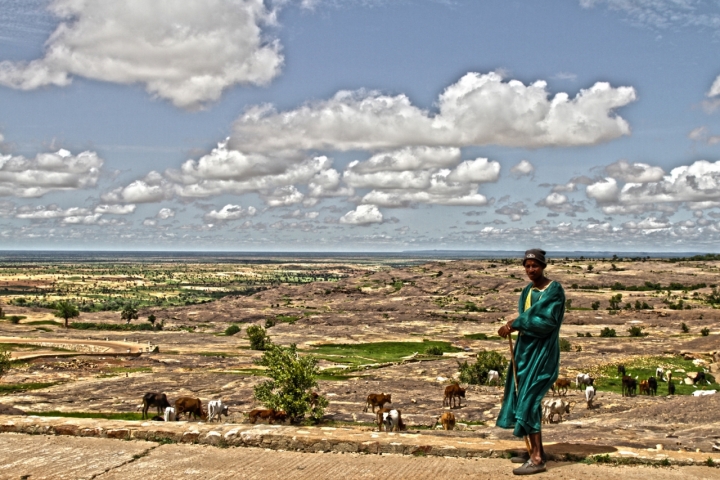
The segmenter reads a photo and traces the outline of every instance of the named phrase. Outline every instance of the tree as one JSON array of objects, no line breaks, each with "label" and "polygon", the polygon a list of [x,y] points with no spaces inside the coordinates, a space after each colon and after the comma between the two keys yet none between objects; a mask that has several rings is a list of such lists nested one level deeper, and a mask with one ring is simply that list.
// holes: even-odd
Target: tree
[{"label": "tree", "polygon": [[232,324],[234,325],[231,325],[225,329],[224,334],[227,336],[232,336],[240,332],[240,328],[238,325]]},{"label": "tree", "polygon": [[9,351],[5,350],[0,350],[0,379],[11,369],[12,365],[11,355]]},{"label": "tree", "polygon": [[251,349],[256,350],[266,350],[271,343],[270,339],[266,334],[266,330],[258,325],[252,325],[248,327],[246,332],[250,342]]},{"label": "tree", "polygon": [[156,317],[154,314],[150,314],[147,319],[153,326],[155,325]]},{"label": "tree", "polygon": [[483,385],[487,383],[489,370],[495,370],[503,377],[508,365],[508,360],[496,350],[486,351],[478,352],[476,356],[477,360],[475,364],[468,364],[467,360],[462,363],[458,362],[458,366],[460,371],[460,381],[464,383],[473,384],[478,384]]},{"label": "tree", "polygon": [[55,304],[55,316],[64,319],[64,327],[68,329],[68,319],[78,317],[80,313],[76,305],[70,301],[63,300],[59,301]]},{"label": "tree", "polygon": [[592,310],[598,310],[600,306],[600,302],[598,301],[591,303]]},{"label": "tree", "polygon": [[285,411],[292,420],[298,420],[309,412],[312,419],[316,421],[321,420],[328,403],[327,399],[319,394],[313,402],[313,393],[312,389],[318,387],[317,378],[318,372],[317,359],[308,355],[300,357],[295,344],[285,347],[269,343],[262,357],[255,362],[259,365],[267,367],[266,374],[270,379],[254,387],[254,397],[268,408]]},{"label": "tree", "polygon": [[139,319],[138,310],[135,304],[131,302],[127,302],[123,307],[121,314],[121,319],[126,321],[129,325],[132,319]]},{"label": "tree", "polygon": [[613,296],[612,296],[609,301],[610,305],[609,310],[619,310],[620,308],[620,304],[622,300],[622,294],[617,294]]}]

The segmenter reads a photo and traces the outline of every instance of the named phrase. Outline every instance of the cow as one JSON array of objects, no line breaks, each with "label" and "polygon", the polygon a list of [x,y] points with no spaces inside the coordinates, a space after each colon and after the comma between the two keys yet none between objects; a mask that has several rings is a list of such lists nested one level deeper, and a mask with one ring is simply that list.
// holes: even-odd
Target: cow
[{"label": "cow", "polygon": [[672,371],[668,370],[668,372],[666,374],[666,379],[664,379],[668,382],[671,382],[672,380]]},{"label": "cow", "polygon": [[168,422],[171,421],[176,421],[176,412],[175,408],[171,407],[166,407],[164,413],[164,421]]},{"label": "cow", "polygon": [[454,414],[450,412],[445,412],[439,417],[438,421],[441,423],[444,430],[453,430],[456,424],[456,420]]},{"label": "cow", "polygon": [[655,376],[656,376],[658,380],[662,381],[663,379],[664,371],[663,367],[658,366],[656,369],[656,373]]},{"label": "cow", "polygon": [[553,394],[554,398],[556,391],[559,397],[561,395],[566,395],[570,385],[571,385],[571,380],[566,378],[558,378],[555,382],[551,387]]},{"label": "cow", "polygon": [[385,403],[392,403],[391,394],[386,394],[383,393],[379,394],[369,394],[366,400],[366,405],[362,412],[367,412],[368,407],[372,407],[372,412],[375,413],[375,407],[383,408]]},{"label": "cow", "polygon": [[617,372],[619,376],[624,377],[626,376],[626,370],[624,365],[621,364],[617,366]]},{"label": "cow", "polygon": [[701,371],[702,372],[697,372],[697,373],[693,381],[694,384],[697,384],[703,382],[707,382],[705,373]]},{"label": "cow", "polygon": [[189,397],[179,397],[175,402],[175,409],[178,420],[182,414],[186,413],[189,420],[191,416],[196,419],[199,417],[203,421],[207,420],[207,413],[202,408],[202,403],[199,398]]},{"label": "cow", "polygon": [[646,380],[642,380],[639,385],[640,394],[643,394],[650,395],[650,389],[649,382]]},{"label": "cow", "polygon": [[594,378],[590,377],[590,375],[588,374],[582,373],[578,373],[575,380],[576,382],[576,387],[579,391],[580,390],[581,386],[592,386],[594,382]]},{"label": "cow", "polygon": [[629,376],[625,375],[622,379],[622,396],[633,396],[636,394],[637,386],[637,380]]},{"label": "cow", "polygon": [[212,400],[208,402],[208,421],[213,421],[214,417],[217,416],[219,422],[223,415],[228,416],[229,409],[228,405],[223,404],[222,400]]},{"label": "cow", "polygon": [[390,431],[394,432],[398,432],[406,427],[405,426],[401,417],[401,411],[394,409],[390,410],[390,411],[382,413],[382,424],[384,427],[386,432]]},{"label": "cow", "polygon": [[500,375],[498,371],[494,370],[489,370],[488,373],[488,382],[487,380],[488,385],[493,384],[499,384],[500,382]]},{"label": "cow", "polygon": [[586,404],[587,402],[587,408],[589,409],[593,408],[592,403],[596,393],[594,386],[590,385],[586,387],[585,394]]},{"label": "cow", "polygon": [[443,407],[447,405],[451,408],[455,408],[455,398],[459,399],[458,400],[458,408],[461,407],[461,398],[465,398],[466,389],[461,388],[458,383],[453,383],[445,388],[444,394]]},{"label": "cow", "polygon": [[674,395],[675,393],[675,386],[672,380],[670,378],[668,381],[668,395]]},{"label": "cow", "polygon": [[285,422],[287,418],[287,414],[283,411],[277,411],[273,409],[255,409],[248,413],[248,416],[250,423],[255,424],[258,418],[262,420],[266,420],[269,424],[273,424],[275,422]]},{"label": "cow", "polygon": [[145,419],[148,413],[147,413],[150,406],[155,406],[157,409],[157,414],[160,415],[164,410],[166,408],[171,406],[167,399],[166,394],[160,393],[148,392],[143,397],[143,401],[142,418]]},{"label": "cow", "polygon": [[377,412],[376,413],[376,423],[378,427],[378,431],[382,431],[383,427],[383,414],[386,413],[390,412],[392,410],[389,408],[378,408]]},{"label": "cow", "polygon": [[552,423],[553,417],[557,414],[560,422],[561,421],[564,414],[569,414],[571,409],[576,402],[570,402],[560,399],[551,399],[553,400],[548,400],[543,403],[542,416],[542,423]]},{"label": "cow", "polygon": [[657,379],[652,376],[648,378],[649,389],[651,395],[654,396],[657,394],[658,384]]}]

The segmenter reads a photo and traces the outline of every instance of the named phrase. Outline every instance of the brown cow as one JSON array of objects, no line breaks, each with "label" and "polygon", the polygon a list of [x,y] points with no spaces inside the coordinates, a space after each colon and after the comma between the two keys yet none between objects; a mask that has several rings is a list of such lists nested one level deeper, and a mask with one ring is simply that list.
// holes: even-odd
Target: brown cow
[{"label": "brown cow", "polygon": [[171,406],[167,399],[166,394],[162,393],[146,393],[143,397],[143,403],[142,418],[145,419],[148,414],[148,410],[150,406],[154,406],[157,408],[157,412],[158,416],[162,414],[166,408]]},{"label": "brown cow", "polygon": [[372,412],[375,413],[375,407],[383,408],[385,403],[392,403],[391,394],[386,394],[383,393],[379,394],[369,394],[367,398],[365,407],[362,412],[367,412],[368,407],[372,407]]},{"label": "brown cow", "polygon": [[264,420],[271,424],[275,422],[285,422],[287,418],[286,412],[282,411],[277,411],[273,409],[255,409],[248,413],[248,416],[250,423],[255,424],[258,419]]},{"label": "brown cow", "polygon": [[567,378],[558,378],[555,383],[551,387],[553,393],[552,395],[554,398],[556,391],[559,396],[565,396],[571,384],[571,380]]},{"label": "brown cow", "polygon": [[453,430],[455,426],[456,420],[454,414],[450,412],[445,412],[440,416],[438,421],[442,424],[444,430]]},{"label": "brown cow", "polygon": [[176,416],[179,419],[182,414],[186,413],[189,421],[191,414],[196,420],[198,416],[202,420],[207,420],[207,413],[202,408],[202,403],[199,398],[189,397],[179,397],[175,403]]},{"label": "brown cow", "polygon": [[445,388],[444,394],[443,407],[447,404],[450,408],[454,408],[455,399],[457,396],[458,402],[458,408],[461,407],[461,398],[465,398],[466,389],[461,388],[458,383],[453,383]]},{"label": "brown cow", "polygon": [[378,431],[382,431],[382,429],[383,423],[382,425],[383,415],[381,414],[390,412],[391,409],[387,408],[379,408],[377,412],[376,413],[376,423],[378,426]]}]

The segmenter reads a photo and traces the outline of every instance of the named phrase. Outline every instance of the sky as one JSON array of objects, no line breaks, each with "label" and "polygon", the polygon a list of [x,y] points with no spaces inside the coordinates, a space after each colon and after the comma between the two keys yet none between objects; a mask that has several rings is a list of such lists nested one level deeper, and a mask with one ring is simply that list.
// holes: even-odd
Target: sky
[{"label": "sky", "polygon": [[720,252],[720,0],[155,0],[0,0],[0,249],[274,251],[522,250],[536,246],[547,250]]}]

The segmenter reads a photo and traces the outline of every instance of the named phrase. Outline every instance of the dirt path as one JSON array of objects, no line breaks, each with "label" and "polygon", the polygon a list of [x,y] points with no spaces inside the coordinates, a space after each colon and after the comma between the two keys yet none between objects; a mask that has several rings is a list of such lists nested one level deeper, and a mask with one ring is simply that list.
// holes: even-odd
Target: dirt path
[{"label": "dirt path", "polygon": [[[161,445],[157,443],[74,437],[33,436],[14,434],[0,434],[0,479],[98,479],[102,480],[134,478],[153,479],[185,478],[212,479],[248,478],[259,479],[363,479],[386,478],[422,480],[435,480],[439,478],[466,479],[484,479],[515,478],[511,472],[513,465],[506,459],[469,459],[434,457],[411,457],[405,456],[283,452],[252,448],[237,448],[221,449],[199,445]],[[658,467],[594,465],[550,462],[548,472],[535,478],[599,480],[696,479],[720,479],[720,470],[704,467]]]},{"label": "dirt path", "polygon": [[[11,352],[11,357],[15,360],[27,360],[35,358],[86,355],[105,355],[109,356],[122,355],[138,355],[142,352],[146,352],[155,346],[131,342],[111,341],[106,341],[91,339],[70,339],[23,337],[14,337],[4,336],[0,338],[0,343],[19,344],[29,344],[47,348],[47,350],[33,350],[29,352]],[[58,351],[53,351],[52,348],[62,348],[73,351],[68,352]]]}]

